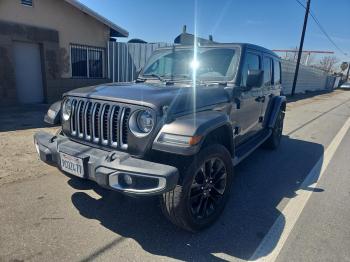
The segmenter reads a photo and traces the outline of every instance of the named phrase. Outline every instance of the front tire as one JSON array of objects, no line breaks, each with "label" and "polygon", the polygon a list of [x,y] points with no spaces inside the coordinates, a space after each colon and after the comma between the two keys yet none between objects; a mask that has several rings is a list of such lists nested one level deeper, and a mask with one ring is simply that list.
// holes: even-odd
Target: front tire
[{"label": "front tire", "polygon": [[192,162],[185,172],[181,184],[176,186],[173,190],[162,195],[161,202],[162,211],[169,220],[176,225],[188,231],[195,232],[210,226],[218,219],[224,208],[229,196],[233,174],[233,167],[230,153],[224,146],[217,144],[205,148],[198,153],[194,158]]}]

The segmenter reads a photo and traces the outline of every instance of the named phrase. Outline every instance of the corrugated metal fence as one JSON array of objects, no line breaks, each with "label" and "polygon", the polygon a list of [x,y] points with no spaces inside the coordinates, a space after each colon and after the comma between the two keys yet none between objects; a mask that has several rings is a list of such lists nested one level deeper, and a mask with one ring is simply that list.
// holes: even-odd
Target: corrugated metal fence
[{"label": "corrugated metal fence", "polygon": [[[149,43],[145,44],[141,43],[127,43],[109,42],[107,50],[107,66],[108,78],[114,82],[129,82],[136,79],[138,70],[142,68],[154,50],[161,47],[171,46],[174,44],[162,43]],[[299,75],[296,89],[296,93],[303,93],[306,91],[314,91],[319,90],[332,89],[334,85],[335,79],[334,77],[330,76],[322,70],[308,66],[300,65]],[[285,94],[290,94],[291,92],[296,63],[291,61],[282,60],[282,70],[283,92]]]},{"label": "corrugated metal fence", "polygon": [[[327,73],[322,70],[308,66],[300,65],[297,84],[296,89],[296,93],[303,93],[307,91],[313,91],[322,90],[333,89],[335,82],[336,78],[327,74]],[[282,72],[283,94],[291,94],[292,87],[293,83],[296,64],[295,62],[284,60],[282,60]]]},{"label": "corrugated metal fence", "polygon": [[142,68],[154,50],[161,47],[172,46],[171,44],[163,43],[149,43],[145,44],[141,43],[127,43],[109,42],[107,50],[107,72],[108,78],[115,82],[130,82],[136,79],[138,70]]}]

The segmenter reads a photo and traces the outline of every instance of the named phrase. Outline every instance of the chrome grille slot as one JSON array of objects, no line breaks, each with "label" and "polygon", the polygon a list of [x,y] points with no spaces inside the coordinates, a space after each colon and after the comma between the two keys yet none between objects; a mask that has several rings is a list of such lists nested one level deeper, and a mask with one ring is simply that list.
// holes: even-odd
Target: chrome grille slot
[{"label": "chrome grille slot", "polygon": [[120,108],[119,106],[114,106],[112,109],[111,115],[110,120],[111,118],[110,133],[111,146],[113,147],[117,147],[118,145],[118,124],[119,118],[118,120]]},{"label": "chrome grille slot", "polygon": [[101,128],[101,134],[102,144],[107,145],[109,141],[108,140],[108,136],[109,132],[108,128],[109,118],[110,105],[106,104],[104,104],[102,109],[101,116],[100,120],[101,120],[100,124]]},{"label": "chrome grille slot", "polygon": [[83,98],[72,98],[72,112],[70,122],[70,133],[73,137],[93,143],[114,148],[119,148],[125,150],[128,148],[129,123],[129,118],[133,110],[132,109],[121,104],[117,104],[110,102],[105,102],[97,100],[91,100]]},{"label": "chrome grille slot", "polygon": [[71,122],[71,133],[72,135],[76,135],[77,133],[76,120],[76,116],[75,118],[76,112],[77,100],[73,100],[72,103],[72,111],[71,115],[72,113]]},{"label": "chrome grille slot", "polygon": [[121,118],[122,128],[121,126],[120,142],[121,146],[123,149],[127,149],[128,137],[128,122],[130,114],[130,108],[123,108],[123,110]]},{"label": "chrome grille slot", "polygon": [[85,129],[85,139],[89,141],[91,140],[92,134],[92,129],[91,131],[92,123],[92,112],[93,106],[92,102],[87,102],[86,105],[84,113]]},{"label": "chrome grille slot", "polygon": [[100,103],[96,103],[94,107],[93,114],[92,122],[93,130],[93,140],[96,144],[97,143],[100,141],[100,137],[99,130],[100,132],[99,124],[101,104]]},{"label": "chrome grille slot", "polygon": [[84,123],[83,118],[84,108],[85,102],[83,101],[79,101],[77,108],[77,128],[78,136],[81,138],[83,138],[84,134]]}]

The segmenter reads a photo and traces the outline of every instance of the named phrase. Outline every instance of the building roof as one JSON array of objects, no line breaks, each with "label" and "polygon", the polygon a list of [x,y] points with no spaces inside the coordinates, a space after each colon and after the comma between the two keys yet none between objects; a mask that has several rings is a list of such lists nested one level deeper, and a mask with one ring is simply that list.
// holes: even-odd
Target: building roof
[{"label": "building roof", "polygon": [[[195,38],[195,36],[192,34],[186,33],[186,32],[179,35],[174,39],[174,43],[177,44],[189,45],[193,45]],[[196,39],[198,43],[203,44],[212,44],[217,42],[211,41],[213,40],[205,39],[200,37],[196,37]]]},{"label": "building roof", "polygon": [[68,3],[79,9],[81,11],[94,18],[105,25],[110,28],[111,32],[111,37],[128,37],[130,33],[126,30],[115,24],[99,14],[94,11],[76,0],[64,0]]},{"label": "building roof", "polygon": [[185,24],[183,27],[183,32],[174,39],[174,43],[176,44],[189,45],[193,45],[195,40],[198,42],[196,43],[205,44],[211,44],[215,43],[213,40],[211,35],[210,34],[209,39],[205,39],[197,36],[196,38],[193,34],[191,34],[187,33],[187,27]]}]

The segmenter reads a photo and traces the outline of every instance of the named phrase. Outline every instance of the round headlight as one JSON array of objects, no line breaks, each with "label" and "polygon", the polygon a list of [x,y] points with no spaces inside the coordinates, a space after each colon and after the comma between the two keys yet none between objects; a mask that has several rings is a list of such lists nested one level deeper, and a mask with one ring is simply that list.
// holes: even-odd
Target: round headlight
[{"label": "round headlight", "polygon": [[155,120],[154,116],[151,111],[147,110],[139,110],[141,111],[137,111],[132,114],[129,120],[129,127],[133,134],[138,137],[143,137],[148,135],[152,130],[154,128]]},{"label": "round headlight", "polygon": [[137,125],[140,131],[144,133],[148,133],[152,130],[154,125],[154,121],[153,116],[151,112],[147,110],[143,111],[140,111],[137,116]]},{"label": "round headlight", "polygon": [[62,113],[63,118],[65,121],[69,120],[70,117],[72,112],[72,101],[71,99],[67,99],[63,104]]}]

